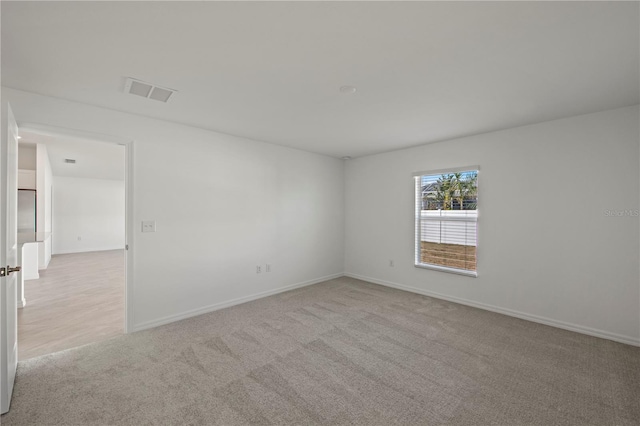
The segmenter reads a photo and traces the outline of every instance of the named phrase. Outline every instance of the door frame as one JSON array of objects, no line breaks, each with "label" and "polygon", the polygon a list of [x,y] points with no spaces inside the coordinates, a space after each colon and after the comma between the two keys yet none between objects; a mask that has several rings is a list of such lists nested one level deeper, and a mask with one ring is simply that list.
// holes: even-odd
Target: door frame
[{"label": "door frame", "polygon": [[[0,188],[0,205],[2,205],[0,231],[3,239],[0,243],[0,259],[3,263],[1,268],[18,267],[14,275],[6,270],[0,282],[2,287],[0,305],[0,334],[2,338],[0,344],[0,414],[7,413],[10,407],[17,370],[18,358],[18,324],[17,311],[18,307],[17,290],[20,274],[18,262],[22,261],[18,251],[22,248],[17,239],[17,185],[18,130],[11,106],[8,102],[3,102],[1,107],[2,115],[2,139],[6,138],[6,142],[1,143],[0,152],[0,175],[6,179]],[[10,171],[15,173],[13,180]],[[10,191],[16,191],[13,195]]]},{"label": "door frame", "polygon": [[134,153],[135,141],[129,138],[113,135],[103,134],[36,123],[23,122],[17,121],[18,129],[50,136],[77,138],[102,143],[118,144],[125,147],[125,300],[124,333],[128,334],[134,330],[134,306],[133,302],[134,288],[134,252],[135,244],[134,215],[135,211],[134,204]]}]

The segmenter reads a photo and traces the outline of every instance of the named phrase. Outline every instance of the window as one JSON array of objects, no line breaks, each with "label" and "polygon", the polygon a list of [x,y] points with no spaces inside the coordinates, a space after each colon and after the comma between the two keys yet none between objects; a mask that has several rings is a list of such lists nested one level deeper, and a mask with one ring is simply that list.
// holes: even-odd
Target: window
[{"label": "window", "polygon": [[415,266],[473,276],[477,276],[476,270],[477,262],[478,180],[478,166],[450,170],[418,173],[414,175],[416,191],[415,216]]}]

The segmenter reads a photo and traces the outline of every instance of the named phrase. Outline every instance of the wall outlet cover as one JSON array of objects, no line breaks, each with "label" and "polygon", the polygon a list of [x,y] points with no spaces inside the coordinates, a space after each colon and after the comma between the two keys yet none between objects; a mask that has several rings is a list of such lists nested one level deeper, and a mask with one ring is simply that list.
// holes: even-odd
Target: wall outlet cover
[{"label": "wall outlet cover", "polygon": [[156,222],[154,221],[142,221],[142,231],[143,233],[150,232],[156,232]]}]

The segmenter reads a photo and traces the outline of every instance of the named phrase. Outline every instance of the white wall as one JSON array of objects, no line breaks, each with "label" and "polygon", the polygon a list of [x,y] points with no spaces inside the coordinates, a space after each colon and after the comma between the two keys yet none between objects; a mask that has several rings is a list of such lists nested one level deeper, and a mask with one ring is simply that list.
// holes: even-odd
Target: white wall
[{"label": "white wall", "polygon": [[[342,160],[34,94],[2,88],[3,100],[11,103],[19,123],[35,123],[134,138],[134,185],[135,233],[131,247],[134,259],[133,326],[141,329],[256,295],[346,272],[374,281],[407,288],[633,343],[640,343],[640,279],[639,275],[640,225],[638,216],[616,216],[612,212],[640,209],[638,106],[602,112],[351,160],[344,171]],[[413,267],[414,190],[412,172],[480,164],[478,279]],[[543,200],[547,209],[529,208],[514,216],[512,206]],[[157,220],[157,233],[140,233],[140,220]],[[272,263],[274,272],[255,274],[256,264]],[[505,194],[511,194],[509,206],[505,208]],[[395,260],[395,268],[388,267],[390,258]],[[524,219],[530,225],[516,227]]]},{"label": "white wall", "polygon": [[[2,87],[2,99],[11,103],[18,123],[35,123],[134,139],[134,187],[135,233],[129,242],[134,258],[132,321],[134,328],[139,329],[204,311],[256,295],[342,274],[344,266],[344,168],[342,160],[157,120],[33,94]],[[157,220],[157,233],[140,233],[141,220]],[[256,264],[272,264],[272,272],[256,274]]]},{"label": "white wall", "polygon": [[37,190],[37,175],[35,170],[28,170],[18,169],[18,189],[26,189]]},{"label": "white wall", "polygon": [[[639,108],[635,106],[490,133],[352,160],[346,165],[346,272],[353,276],[484,307],[636,344],[640,343],[639,203]],[[479,164],[478,279],[414,267],[414,182],[411,173]],[[630,215],[614,216],[609,212],[632,210]],[[389,267],[389,260],[395,260],[395,267]]]},{"label": "white wall", "polygon": [[[30,189],[37,190],[37,149],[36,145],[27,145],[23,143],[19,143],[18,148],[18,189]],[[39,274],[38,270],[39,264],[39,243],[33,243],[29,244],[24,244],[21,252],[22,280],[28,280],[39,279]],[[19,306],[24,307],[24,283],[22,282],[18,289]]]},{"label": "white wall", "polygon": [[[46,145],[40,143],[36,145],[36,189],[37,193],[36,198],[36,227],[37,232],[51,233],[52,229],[52,187],[53,179],[51,165],[47,151]],[[46,269],[51,259],[51,236],[49,236],[42,242],[38,243],[38,265],[39,269]]]},{"label": "white wall", "polygon": [[54,176],[53,181],[53,235],[52,250],[53,254],[71,253],[106,250],[123,249],[125,244],[125,190],[124,181],[101,179],[78,178]]},{"label": "white wall", "polygon": [[25,170],[36,170],[37,164],[37,160],[36,145],[27,145],[23,143],[19,143],[18,148],[18,168]]}]

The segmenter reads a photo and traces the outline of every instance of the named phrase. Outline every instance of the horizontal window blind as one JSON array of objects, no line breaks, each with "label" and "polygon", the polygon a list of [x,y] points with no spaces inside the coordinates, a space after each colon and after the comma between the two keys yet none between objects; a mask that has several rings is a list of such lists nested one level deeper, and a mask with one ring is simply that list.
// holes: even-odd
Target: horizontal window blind
[{"label": "horizontal window blind", "polygon": [[415,176],[416,192],[415,228],[416,232],[416,247],[415,262],[416,266],[430,267],[446,271],[466,273],[474,276],[477,268],[477,232],[478,212],[477,208],[478,196],[478,170],[462,170],[436,174],[426,174]]}]

